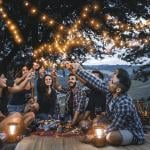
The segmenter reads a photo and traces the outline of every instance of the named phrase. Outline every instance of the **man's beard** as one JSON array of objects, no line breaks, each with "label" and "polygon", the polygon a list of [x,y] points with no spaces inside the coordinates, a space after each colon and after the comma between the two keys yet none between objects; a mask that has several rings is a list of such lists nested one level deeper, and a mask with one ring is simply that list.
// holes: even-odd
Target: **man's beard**
[{"label": "man's beard", "polygon": [[[75,83],[70,82],[69,84],[70,89],[71,88],[75,88],[76,84],[77,83]],[[71,83],[71,86],[70,84]]]}]

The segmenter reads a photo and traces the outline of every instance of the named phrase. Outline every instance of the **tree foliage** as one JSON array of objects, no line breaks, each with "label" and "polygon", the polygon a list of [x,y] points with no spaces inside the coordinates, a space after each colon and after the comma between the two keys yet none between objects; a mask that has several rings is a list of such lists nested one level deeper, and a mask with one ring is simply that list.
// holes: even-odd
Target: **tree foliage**
[{"label": "tree foliage", "polygon": [[[41,42],[50,42],[56,30],[47,26],[38,20],[39,18],[32,16],[26,11],[24,7],[23,0],[5,0],[3,3],[4,6],[11,19],[13,19],[19,27],[24,38],[24,44],[18,45],[14,42],[12,37],[7,28],[5,23],[3,19],[1,19],[0,24],[0,49],[1,47],[0,56],[0,71],[4,72],[14,68],[14,69],[27,62],[30,63],[33,61],[32,53],[34,48],[38,46]],[[118,32],[112,25],[106,22],[105,17],[108,13],[112,16],[117,17],[120,21],[124,23],[128,23],[133,24],[132,20],[142,18],[146,20],[150,19],[150,1],[148,0],[102,0],[98,1],[102,9],[97,13],[92,16],[97,18],[101,21],[102,25],[101,32],[107,29],[112,37]],[[30,2],[39,8],[41,12],[46,13],[51,17],[56,19],[60,23],[64,23],[69,26],[71,22],[80,15],[81,10],[83,6],[94,1],[90,0],[30,0]],[[144,45],[130,48],[125,48],[126,53],[121,53],[118,55],[120,58],[132,63],[133,64],[143,64],[144,60],[143,57],[148,58],[150,57],[150,45],[148,44]],[[83,48],[72,48],[68,54],[68,59],[72,59],[72,55],[78,60],[82,62],[86,60],[86,50]],[[128,37],[130,39],[135,38],[146,38],[149,37],[150,29],[140,31],[137,37],[133,31],[130,35],[119,34],[124,38]],[[81,30],[87,34],[85,35],[99,41],[99,37],[96,39],[98,32],[95,30],[87,26],[82,26]],[[103,58],[105,55],[109,55],[104,51],[105,47],[105,43],[95,45],[96,52],[93,54],[95,57],[99,57]],[[114,46],[111,55],[118,53],[117,48]],[[51,56],[51,59],[57,59],[57,54]],[[147,68],[149,67],[142,67],[141,72]],[[149,75],[149,70],[147,74]]]}]

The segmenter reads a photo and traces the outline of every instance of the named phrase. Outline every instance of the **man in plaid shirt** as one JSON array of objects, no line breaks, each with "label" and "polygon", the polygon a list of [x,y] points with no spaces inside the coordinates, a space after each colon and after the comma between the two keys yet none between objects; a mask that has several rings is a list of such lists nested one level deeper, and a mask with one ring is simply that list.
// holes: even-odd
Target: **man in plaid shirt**
[{"label": "man in plaid shirt", "polygon": [[65,116],[66,120],[71,119],[71,125],[73,126],[77,124],[83,117],[83,113],[84,113],[88,102],[88,98],[86,94],[86,89],[82,84],[77,81],[77,77],[73,74],[69,74],[68,79],[68,88],[62,87],[61,85],[58,87],[56,88],[61,92],[66,93],[65,110]]},{"label": "man in plaid shirt", "polygon": [[123,69],[117,69],[112,76],[110,82],[109,80],[108,86],[100,80],[94,76],[83,69],[79,64],[75,63],[74,63],[72,64],[71,64],[69,69],[75,74],[98,89],[104,91],[106,94],[106,115],[107,117],[110,122],[107,126],[106,129],[106,140],[109,144],[116,145],[121,145],[138,144],[142,144],[144,141],[144,135],[142,125],[136,109],[134,104],[133,103],[131,98],[127,95],[127,91],[129,90],[131,83],[128,73]]}]

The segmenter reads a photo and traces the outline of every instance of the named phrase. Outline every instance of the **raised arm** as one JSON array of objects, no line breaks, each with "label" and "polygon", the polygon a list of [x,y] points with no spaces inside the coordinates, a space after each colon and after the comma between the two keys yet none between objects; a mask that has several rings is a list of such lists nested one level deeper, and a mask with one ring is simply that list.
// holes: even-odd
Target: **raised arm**
[{"label": "raised arm", "polygon": [[53,81],[53,87],[58,91],[62,91],[62,86],[59,81],[56,71],[57,70],[52,70],[51,74]]},{"label": "raised arm", "polygon": [[86,81],[88,83],[94,87],[107,93],[108,91],[109,93],[108,88],[106,85],[106,83],[105,83],[98,78],[93,75],[85,70],[79,65],[81,64],[75,63],[71,63],[70,66],[68,64],[69,68],[68,66],[67,68],[82,79]]},{"label": "raised arm", "polygon": [[22,91],[28,82],[30,82],[32,76],[31,72],[29,72],[24,80],[18,85],[12,87],[8,87],[8,92],[12,93],[16,93]]},{"label": "raised arm", "polygon": [[19,85],[24,79],[25,81],[25,79],[27,75],[28,74],[25,74],[19,78],[16,78],[14,81],[14,86]]}]

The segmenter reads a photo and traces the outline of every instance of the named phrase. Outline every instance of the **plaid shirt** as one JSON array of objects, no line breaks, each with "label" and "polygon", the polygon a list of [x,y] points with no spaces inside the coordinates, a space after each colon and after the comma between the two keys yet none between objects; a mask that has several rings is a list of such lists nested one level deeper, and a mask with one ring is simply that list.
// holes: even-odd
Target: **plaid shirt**
[{"label": "plaid shirt", "polygon": [[106,92],[106,111],[108,119],[111,121],[111,124],[108,126],[106,131],[107,133],[113,131],[117,130],[121,130],[125,129],[130,131],[133,135],[134,136],[133,141],[133,143],[142,144],[144,141],[144,135],[142,125],[136,109],[134,104],[133,103],[131,98],[126,94],[113,98],[113,95],[109,92],[108,88],[105,83],[102,83],[102,81],[92,75],[84,70],[77,69],[77,75],[84,79],[98,89]]},{"label": "plaid shirt", "polygon": [[[78,112],[84,112],[87,106],[88,100],[88,98],[86,92],[86,88],[82,85],[78,83],[80,82],[77,82],[75,89],[73,91],[73,112],[77,111]],[[71,91],[69,90],[71,89],[64,89],[63,89],[65,93],[66,91],[66,103],[65,107],[66,105],[65,109],[66,113],[69,111],[69,107],[68,104],[70,96]]]}]

